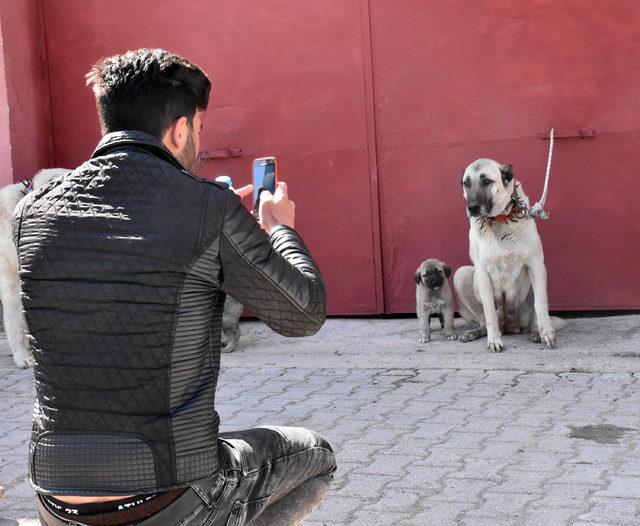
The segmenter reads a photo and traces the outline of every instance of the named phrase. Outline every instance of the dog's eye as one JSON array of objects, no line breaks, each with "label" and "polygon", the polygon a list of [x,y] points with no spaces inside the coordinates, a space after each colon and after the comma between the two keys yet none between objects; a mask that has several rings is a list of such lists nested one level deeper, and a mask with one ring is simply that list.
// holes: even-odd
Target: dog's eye
[{"label": "dog's eye", "polygon": [[468,180],[464,180],[462,183],[465,188],[469,188],[471,187],[471,183],[470,180],[466,179]]},{"label": "dog's eye", "polygon": [[486,186],[488,186],[493,183],[493,181],[486,179],[483,180],[483,185]]}]

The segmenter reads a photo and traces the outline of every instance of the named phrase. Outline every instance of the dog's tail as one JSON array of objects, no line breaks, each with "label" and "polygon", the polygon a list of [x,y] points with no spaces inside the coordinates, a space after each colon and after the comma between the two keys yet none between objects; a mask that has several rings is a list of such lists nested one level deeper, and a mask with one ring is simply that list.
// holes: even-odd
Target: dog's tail
[{"label": "dog's tail", "polygon": [[563,319],[559,318],[555,316],[551,316],[550,319],[552,327],[557,331],[563,329],[567,326],[567,322]]}]

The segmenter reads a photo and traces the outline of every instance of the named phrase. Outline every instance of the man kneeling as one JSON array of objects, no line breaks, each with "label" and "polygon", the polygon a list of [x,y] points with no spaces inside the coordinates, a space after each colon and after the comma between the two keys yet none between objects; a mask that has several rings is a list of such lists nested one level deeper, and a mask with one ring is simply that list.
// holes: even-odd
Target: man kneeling
[{"label": "man kneeling", "polygon": [[263,195],[258,223],[241,203],[241,197],[221,185],[194,177],[191,173],[198,154],[203,113],[207,107],[211,83],[205,74],[191,62],[162,50],[140,50],[100,60],[86,76],[96,96],[103,137],[89,161],[32,194],[17,208],[15,231],[30,347],[34,355],[37,397],[30,454],[30,477],[37,492],[40,517],[45,525],[83,524],[122,525],[298,524],[323,498],[336,467],[330,445],[318,434],[302,428],[266,427],[218,435],[219,419],[214,404],[220,361],[221,321],[225,292],[251,308],[270,328],[287,337],[315,334],[325,321],[325,290],[318,268],[294,228],[294,205],[283,182],[273,195]]}]

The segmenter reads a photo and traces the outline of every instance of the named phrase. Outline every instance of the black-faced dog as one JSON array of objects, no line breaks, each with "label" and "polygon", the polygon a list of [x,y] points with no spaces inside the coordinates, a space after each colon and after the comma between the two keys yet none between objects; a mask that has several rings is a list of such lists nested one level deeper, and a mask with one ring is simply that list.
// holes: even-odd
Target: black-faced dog
[{"label": "black-faced dog", "polygon": [[416,285],[416,309],[420,327],[420,343],[428,343],[431,337],[430,316],[437,313],[446,337],[450,340],[455,340],[456,336],[453,330],[454,313],[452,292],[448,280],[452,270],[448,265],[436,259],[427,259],[417,268],[414,278]]},{"label": "black-faced dog", "polygon": [[556,346],[555,330],[548,312],[547,277],[541,240],[534,219],[521,211],[529,209],[529,201],[520,182],[514,176],[512,166],[488,159],[478,159],[465,169],[462,180],[463,193],[467,203],[467,212],[470,222],[470,256],[474,266],[461,266],[455,273],[454,284],[462,317],[474,327],[460,334],[459,341],[470,341],[486,335],[488,351],[501,352],[504,348],[501,337],[502,333],[530,332],[532,341],[543,342],[548,349]]}]

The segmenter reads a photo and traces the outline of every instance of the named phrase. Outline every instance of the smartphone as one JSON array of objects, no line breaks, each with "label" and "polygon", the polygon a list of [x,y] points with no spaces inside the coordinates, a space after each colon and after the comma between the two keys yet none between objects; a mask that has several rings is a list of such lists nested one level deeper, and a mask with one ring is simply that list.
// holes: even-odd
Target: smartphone
[{"label": "smartphone", "polygon": [[278,180],[277,167],[277,161],[275,157],[264,157],[253,160],[252,171],[253,195],[254,211],[258,212],[260,200],[260,195],[262,191],[266,190],[274,194]]}]

